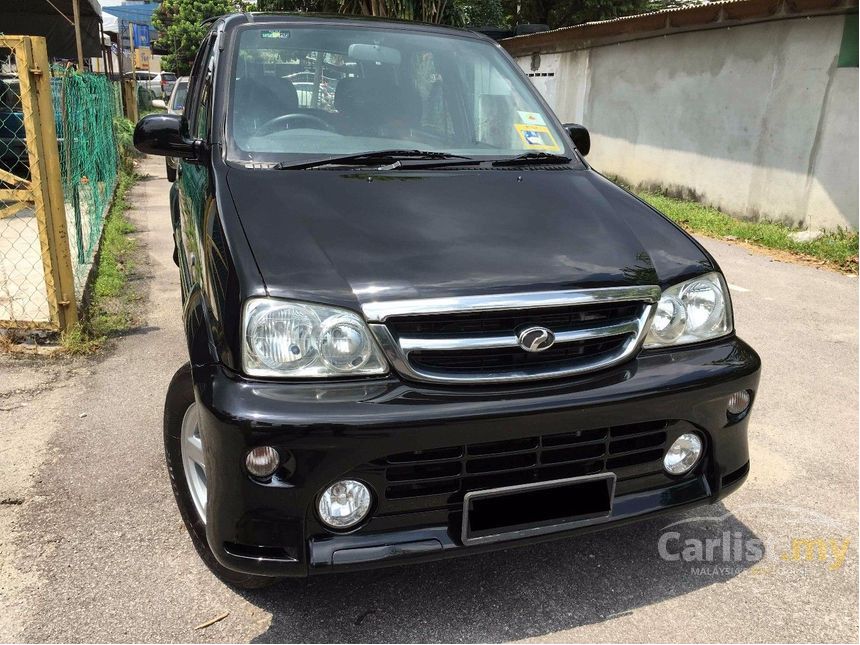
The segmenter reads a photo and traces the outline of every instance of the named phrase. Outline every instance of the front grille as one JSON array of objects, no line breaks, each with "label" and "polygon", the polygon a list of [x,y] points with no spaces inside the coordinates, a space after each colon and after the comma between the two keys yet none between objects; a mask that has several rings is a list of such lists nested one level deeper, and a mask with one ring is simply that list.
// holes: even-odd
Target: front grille
[{"label": "front grille", "polygon": [[438,508],[461,503],[466,492],[544,481],[548,481],[609,471],[616,473],[619,482],[662,473],[662,461],[671,424],[676,422],[662,420],[584,430],[560,434],[542,435],[395,454],[368,464],[356,470],[354,476],[370,481],[382,497],[380,509],[381,513]]},{"label": "front grille", "polygon": [[617,352],[628,339],[628,334],[607,339],[595,339],[561,344],[539,353],[526,352],[518,347],[460,351],[415,351],[410,354],[411,363],[422,370],[441,370],[464,373],[479,373],[490,370],[513,370],[517,369],[530,370],[572,365],[579,361],[590,361]]},{"label": "front grille", "polygon": [[[646,286],[464,298],[371,303],[365,310],[372,329],[391,362],[405,377],[423,381],[457,383],[505,382],[560,377],[593,371],[615,365],[632,356],[644,336],[653,306],[659,296],[659,288]],[[548,346],[535,349],[526,331],[533,327],[550,339]]]}]

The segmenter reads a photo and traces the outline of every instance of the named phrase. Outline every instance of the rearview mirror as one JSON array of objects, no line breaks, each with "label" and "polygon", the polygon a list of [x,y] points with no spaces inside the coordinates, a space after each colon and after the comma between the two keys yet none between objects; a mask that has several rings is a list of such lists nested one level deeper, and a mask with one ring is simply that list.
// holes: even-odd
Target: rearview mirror
[{"label": "rearview mirror", "polygon": [[203,143],[190,137],[187,119],[183,115],[163,114],[152,114],[144,117],[138,122],[134,130],[133,141],[135,148],[143,153],[189,159],[197,159]]},{"label": "rearview mirror", "polygon": [[397,65],[401,64],[401,55],[399,50],[389,47],[374,44],[354,43],[349,46],[348,51],[348,57],[354,60],[384,64]]},{"label": "rearview mirror", "polygon": [[164,100],[160,99],[155,99],[151,101],[151,106],[157,108],[164,109],[168,108]]},{"label": "rearview mirror", "polygon": [[572,123],[567,123],[562,125],[567,132],[580,154],[584,156],[588,155],[591,143],[590,140],[590,135],[587,129],[583,125]]}]

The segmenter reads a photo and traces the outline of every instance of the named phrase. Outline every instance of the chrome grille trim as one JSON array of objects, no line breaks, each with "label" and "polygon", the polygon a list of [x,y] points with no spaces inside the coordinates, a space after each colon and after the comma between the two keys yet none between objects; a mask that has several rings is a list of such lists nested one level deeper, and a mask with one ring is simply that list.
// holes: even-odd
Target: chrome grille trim
[{"label": "chrome grille trim", "polygon": [[[631,358],[643,343],[660,295],[659,286],[635,286],[631,287],[570,291],[410,300],[369,303],[363,306],[370,328],[393,367],[404,377],[419,381],[452,384],[500,383],[528,381],[572,376],[610,367]],[[513,348],[519,346],[516,335],[439,337],[425,338],[406,336],[397,338],[383,321],[396,316],[412,316],[472,312],[547,308],[617,302],[642,301],[641,311],[637,317],[587,329],[555,331],[555,345],[592,339],[628,336],[620,348],[607,356],[584,363],[526,369],[519,368],[500,371],[486,370],[475,375],[417,367],[408,357],[412,351],[453,351]]]},{"label": "chrome grille trim", "polygon": [[[450,338],[430,338],[400,337],[399,344],[402,351],[407,354],[412,351],[420,350],[441,351],[487,349],[510,347],[517,347],[519,343],[518,339],[514,334],[509,336]],[[630,333],[637,333],[639,329],[639,322],[637,317],[624,322],[592,328],[555,332],[555,344],[620,335]]]},{"label": "chrome grille trim", "polygon": [[416,315],[427,315],[513,309],[545,308],[591,304],[606,302],[641,301],[651,303],[658,303],[661,293],[660,286],[648,285],[557,291],[549,291],[434,298],[367,302],[361,305],[364,316],[369,323],[384,322],[388,318],[395,316]]}]

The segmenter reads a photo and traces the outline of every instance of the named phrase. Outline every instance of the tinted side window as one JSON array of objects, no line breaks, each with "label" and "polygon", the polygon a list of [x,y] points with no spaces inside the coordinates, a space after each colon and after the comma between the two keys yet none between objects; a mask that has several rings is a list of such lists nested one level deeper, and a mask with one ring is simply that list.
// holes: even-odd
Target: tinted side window
[{"label": "tinted side window", "polygon": [[200,139],[208,139],[211,108],[210,102],[211,92],[211,73],[207,72],[204,78],[198,101],[196,119],[194,124],[191,130],[194,137]]},{"label": "tinted side window", "polygon": [[188,119],[190,131],[193,136],[197,131],[197,121],[198,115],[201,111],[201,106],[203,82],[207,74],[208,62],[211,51],[214,35],[209,35],[201,46],[192,68],[189,84],[189,90],[186,105],[185,113]]}]

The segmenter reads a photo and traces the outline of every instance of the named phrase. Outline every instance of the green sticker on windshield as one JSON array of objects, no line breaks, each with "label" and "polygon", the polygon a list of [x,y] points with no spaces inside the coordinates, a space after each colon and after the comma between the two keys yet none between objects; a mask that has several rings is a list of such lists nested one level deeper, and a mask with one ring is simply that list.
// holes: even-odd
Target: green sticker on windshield
[{"label": "green sticker on windshield", "polygon": [[260,33],[260,37],[266,39],[286,39],[290,38],[290,31],[286,30],[262,30]]}]

